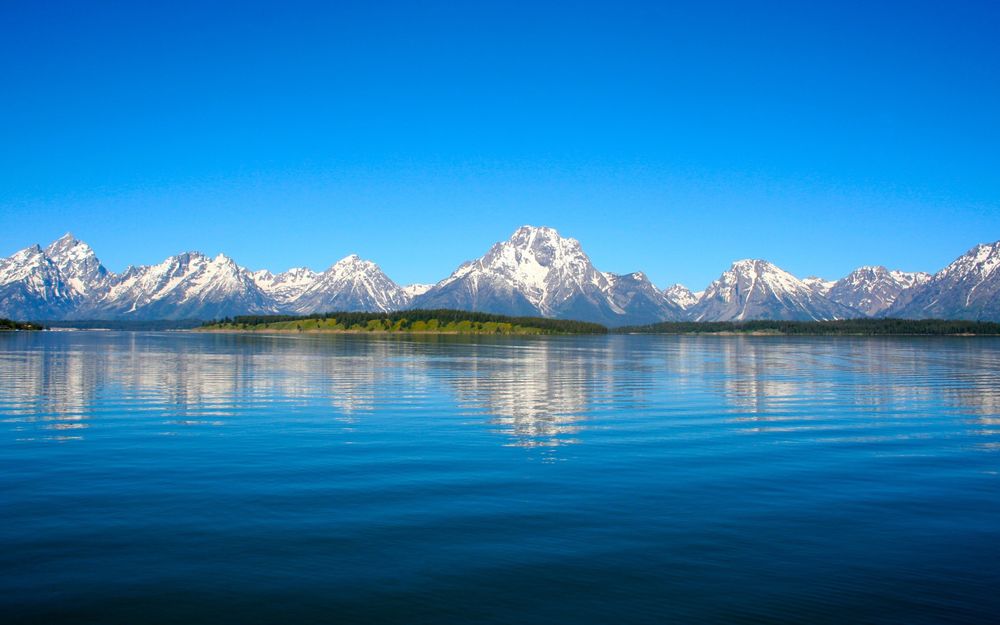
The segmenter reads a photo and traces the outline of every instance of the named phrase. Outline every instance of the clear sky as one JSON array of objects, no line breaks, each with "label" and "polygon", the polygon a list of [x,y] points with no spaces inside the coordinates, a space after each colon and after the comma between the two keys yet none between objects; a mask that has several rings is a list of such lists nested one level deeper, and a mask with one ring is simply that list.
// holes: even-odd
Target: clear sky
[{"label": "clear sky", "polygon": [[862,263],[933,272],[976,243],[1000,239],[1000,8],[998,2],[648,2],[271,3],[3,2],[0,6],[0,257],[71,231],[92,245],[110,270],[154,262],[184,250],[227,253],[250,269],[307,265],[320,270],[352,251],[377,262],[399,283],[436,281],[522,224],[548,225],[580,240],[600,270],[622,272],[644,269],[660,287],[678,281],[700,289],[738,258],[764,257],[798,275],[841,276]]}]

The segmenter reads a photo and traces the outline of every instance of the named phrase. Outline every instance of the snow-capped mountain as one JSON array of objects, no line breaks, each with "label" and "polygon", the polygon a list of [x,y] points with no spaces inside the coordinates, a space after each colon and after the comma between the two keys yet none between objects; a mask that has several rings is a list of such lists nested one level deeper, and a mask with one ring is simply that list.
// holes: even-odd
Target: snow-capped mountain
[{"label": "snow-capped mountain", "polygon": [[619,275],[607,273],[605,275],[609,282],[611,299],[624,313],[620,320],[616,320],[617,324],[634,325],[654,323],[667,320],[675,321],[686,318],[686,313],[683,307],[672,301],[650,281],[642,271]]},{"label": "snow-capped mountain", "polygon": [[413,296],[387,277],[375,263],[361,259],[356,255],[348,255],[323,272],[318,273],[308,268],[294,268],[276,275],[266,270],[255,271],[252,276],[259,288],[273,300],[276,307],[283,312],[305,314],[319,312],[344,310],[373,312],[396,310],[405,307]]},{"label": "snow-capped mountain", "polygon": [[826,296],[830,290],[836,283],[836,281],[828,280],[814,276],[803,278],[802,282],[819,294]]},{"label": "snow-capped mountain", "polygon": [[663,290],[664,297],[669,301],[686,310],[694,306],[698,301],[702,293],[694,293],[684,285],[677,283]]},{"label": "snow-capped mountain", "polygon": [[87,298],[101,296],[111,285],[111,276],[99,260],[90,246],[67,233],[52,243],[44,250],[45,254],[57,267],[63,280],[75,299],[82,300]]},{"label": "snow-capped mountain", "polygon": [[627,310],[618,303],[612,293],[614,286],[608,276],[595,268],[577,240],[560,236],[553,228],[524,226],[515,231],[509,240],[497,243],[481,258],[463,263],[447,278],[413,300],[412,306],[419,308],[448,308],[492,312],[501,314],[543,316],[593,321],[614,325],[632,323]]},{"label": "snow-capped mountain", "polygon": [[36,244],[0,261],[0,316],[22,319],[47,320],[72,319],[156,319],[215,318],[245,314],[300,313],[341,310],[382,311],[404,308],[412,297],[391,280],[372,262],[362,260],[355,255],[348,256],[321,273],[303,267],[276,274],[263,270],[252,273],[221,254],[212,259],[196,251],[173,256],[156,265],[132,267],[117,275],[106,270],[88,245],[67,234],[43,249]]},{"label": "snow-capped mountain", "polygon": [[901,293],[894,305],[886,311],[886,315],[910,318],[938,318],[984,320],[1000,320],[1000,241],[988,244],[980,244],[965,253],[925,282]]},{"label": "snow-capped mountain", "polygon": [[274,302],[258,287],[251,273],[223,254],[210,258],[198,252],[188,252],[171,257],[156,265],[129,268],[114,280],[106,294],[91,306],[87,306],[74,316],[96,318],[174,319],[208,319],[243,314],[261,314],[278,312]]},{"label": "snow-capped mountain", "polygon": [[416,297],[425,293],[435,285],[431,284],[415,283],[409,285],[403,286],[402,289],[406,296],[411,300]]},{"label": "snow-capped mountain", "polygon": [[831,300],[855,310],[866,316],[876,316],[890,307],[904,290],[926,283],[931,277],[928,273],[918,272],[891,271],[882,266],[866,266],[857,269],[845,277],[832,284],[824,293]]},{"label": "snow-capped mountain", "polygon": [[20,251],[8,258],[0,260],[0,315],[28,319],[56,319],[71,315],[76,309],[103,295],[110,286],[112,277],[103,266],[90,247],[67,233],[43,249],[35,245]]},{"label": "snow-capped mountain", "polygon": [[698,303],[690,309],[691,318],[697,321],[738,321],[756,319],[815,320],[848,318],[859,316],[856,312],[832,301],[819,294],[802,281],[771,263],[763,260],[742,260],[736,262],[708,287]]},{"label": "snow-capped mountain", "polygon": [[890,271],[881,266],[863,267],[835,282],[814,278],[800,280],[763,259],[739,261],[700,294],[677,284],[660,292],[643,272],[619,275],[598,271],[575,239],[561,237],[553,228],[524,226],[478,259],[464,263],[447,278],[434,285],[416,284],[401,288],[374,263],[350,254],[321,273],[302,267],[275,274],[265,270],[250,272],[223,254],[211,258],[195,251],[177,255],[155,265],[132,267],[117,275],[105,269],[90,246],[67,234],[44,248],[36,244],[0,260],[0,316],[25,320],[94,319],[206,319],[249,314],[333,312],[337,310],[386,311],[408,308],[448,308],[588,320],[615,326],[671,320],[828,319],[867,316],[937,317],[1000,320],[1000,242],[977,246],[932,277],[926,274]]},{"label": "snow-capped mountain", "polygon": [[255,282],[260,289],[274,300],[277,306],[284,308],[288,307],[316,282],[319,274],[308,268],[303,267],[299,268],[293,268],[278,274],[274,274],[267,270],[259,270],[251,274]]},{"label": "snow-capped mountain", "polygon": [[57,266],[37,244],[18,252],[0,262],[0,317],[20,319],[36,319],[59,318],[71,312],[77,304],[76,294],[68,284]]},{"label": "snow-capped mountain", "polygon": [[396,310],[406,307],[410,299],[400,286],[391,280],[374,262],[362,259],[353,253],[342,259],[323,272],[317,275],[311,284],[295,299],[288,303],[288,308],[297,313],[308,313],[332,311],[359,311],[380,312]]}]

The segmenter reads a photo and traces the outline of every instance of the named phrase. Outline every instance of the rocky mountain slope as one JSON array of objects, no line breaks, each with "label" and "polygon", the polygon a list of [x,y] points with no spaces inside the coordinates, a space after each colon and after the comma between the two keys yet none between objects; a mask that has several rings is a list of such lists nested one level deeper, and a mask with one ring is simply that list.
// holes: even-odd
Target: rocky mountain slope
[{"label": "rocky mountain slope", "polygon": [[882,266],[866,266],[855,270],[847,276],[837,281],[824,293],[829,299],[859,312],[866,316],[875,316],[890,308],[903,291],[926,283],[932,276],[922,272],[891,271]]},{"label": "rocky mountain slope", "polygon": [[88,245],[67,234],[43,248],[36,244],[0,260],[0,317],[28,320],[88,319],[205,319],[244,314],[309,313],[328,311],[389,311],[417,307],[474,310],[514,315],[541,316],[593,321],[611,326],[642,324],[671,320],[834,319],[867,316],[1000,320],[1000,242],[977,246],[934,275],[891,271],[881,266],[861,267],[836,282],[814,278],[800,279],[764,260],[738,260],[701,294],[676,284],[661,292],[642,271],[618,275],[597,270],[576,239],[564,237],[552,228],[522,226],[508,240],[495,243],[483,257],[462,264],[451,275],[434,285],[418,284],[401,287],[372,262],[351,254],[321,272],[301,267],[276,274],[266,270],[250,272],[222,253],[212,258],[198,252],[179,254],[154,265],[130,267],[120,274],[109,273]]},{"label": "rocky mountain slope", "polygon": [[373,262],[362,259],[356,255],[349,255],[316,276],[312,283],[294,300],[288,303],[288,307],[296,313],[308,313],[343,310],[382,312],[405,308],[409,302],[409,298],[402,288],[394,282]]},{"label": "rocky mountain slope", "polygon": [[641,273],[617,276],[599,271],[583,251],[578,240],[563,237],[553,228],[522,226],[506,241],[495,243],[483,257],[462,264],[447,278],[413,300],[413,308],[448,308],[494,312],[502,314],[542,316],[590,321],[612,325],[650,322],[671,316],[677,307],[665,299]]},{"label": "rocky mountain slope", "polygon": [[907,318],[930,318],[988,320],[1000,320],[1000,240],[994,243],[977,245],[923,283],[902,292],[895,303],[885,311],[886,316],[895,316]]},{"label": "rocky mountain slope", "polygon": [[130,267],[120,275],[113,277],[111,286],[98,300],[83,307],[73,315],[79,318],[187,319],[196,318],[208,319],[239,314],[263,314],[277,312],[278,307],[258,286],[249,272],[223,254],[210,258],[198,252],[187,252],[169,258],[157,265]]},{"label": "rocky mountain slope", "polygon": [[699,300],[703,292],[694,293],[684,285],[678,283],[669,287],[663,291],[664,297],[669,301],[675,304],[685,310],[689,309],[695,305]]},{"label": "rocky mountain slope", "polygon": [[834,302],[819,294],[807,284],[769,262],[762,260],[742,260],[736,262],[708,287],[698,303],[690,309],[691,319],[698,321],[738,321],[754,319],[814,320],[851,318],[859,315],[850,309]]}]

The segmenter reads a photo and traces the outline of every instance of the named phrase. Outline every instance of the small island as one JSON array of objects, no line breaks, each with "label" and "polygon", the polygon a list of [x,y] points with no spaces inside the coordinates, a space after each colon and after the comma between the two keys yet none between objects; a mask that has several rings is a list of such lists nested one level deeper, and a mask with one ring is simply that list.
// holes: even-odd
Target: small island
[{"label": "small island", "polygon": [[4,318],[0,318],[0,331],[38,331],[46,329],[42,325],[30,322],[20,322]]},{"label": "small island", "polygon": [[281,315],[239,316],[210,321],[197,328],[196,331],[209,332],[311,333],[365,333],[458,334],[497,335],[555,335],[578,334],[606,334],[609,330],[602,325],[586,322],[535,317],[515,317],[486,313],[452,310],[406,310],[389,313],[335,312],[303,316]]}]

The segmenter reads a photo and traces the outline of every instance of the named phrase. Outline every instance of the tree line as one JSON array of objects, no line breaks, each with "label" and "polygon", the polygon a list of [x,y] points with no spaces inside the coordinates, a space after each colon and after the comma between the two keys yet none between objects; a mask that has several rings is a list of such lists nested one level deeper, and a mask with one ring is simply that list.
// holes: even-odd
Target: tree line
[{"label": "tree line", "polygon": [[884,318],[886,319],[855,319],[820,321],[760,320],[733,322],[665,322],[647,325],[621,328],[615,331],[625,333],[689,334],[738,333],[770,333],[792,335],[863,335],[867,336],[890,335],[1000,335],[1000,323],[992,322],[961,320]]},{"label": "tree line", "polygon": [[203,325],[207,328],[215,327],[252,329],[257,326],[281,324],[289,329],[322,329],[338,329],[343,330],[441,332],[445,331],[499,333],[576,334],[605,334],[609,330],[603,325],[587,322],[536,317],[516,317],[489,313],[441,309],[426,310],[415,309],[388,313],[374,312],[331,312],[307,315],[242,315],[213,320]]},{"label": "tree line", "polygon": [[0,318],[0,331],[27,330],[43,330],[46,328],[43,325],[31,322],[20,322],[4,318]]}]

